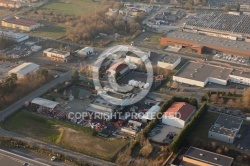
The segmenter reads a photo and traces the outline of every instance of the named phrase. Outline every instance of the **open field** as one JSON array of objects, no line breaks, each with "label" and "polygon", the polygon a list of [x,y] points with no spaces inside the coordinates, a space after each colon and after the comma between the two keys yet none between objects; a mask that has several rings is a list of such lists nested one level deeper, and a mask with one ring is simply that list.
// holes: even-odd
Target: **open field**
[{"label": "open field", "polygon": [[112,138],[108,139],[98,138],[95,134],[90,128],[86,128],[67,123],[68,122],[59,121],[54,119],[50,119],[44,118],[34,114],[27,112],[19,112],[3,124],[3,127],[8,130],[12,131],[35,138],[41,140],[57,144],[63,147],[78,151],[89,155],[107,160],[112,160],[115,155],[121,150],[121,148],[128,144],[128,141],[126,140]]},{"label": "open field", "polygon": [[67,29],[71,28],[72,27],[68,27],[58,24],[52,24],[48,25],[44,27],[42,27],[31,33],[32,36],[37,36],[45,38],[53,39],[57,39],[65,36]]},{"label": "open field", "polygon": [[40,10],[51,11],[56,14],[75,15],[82,15],[87,16],[94,13],[96,6],[96,9],[101,9],[99,8],[103,5],[99,2],[94,2],[90,0],[51,0],[45,5],[44,5],[37,10]]}]

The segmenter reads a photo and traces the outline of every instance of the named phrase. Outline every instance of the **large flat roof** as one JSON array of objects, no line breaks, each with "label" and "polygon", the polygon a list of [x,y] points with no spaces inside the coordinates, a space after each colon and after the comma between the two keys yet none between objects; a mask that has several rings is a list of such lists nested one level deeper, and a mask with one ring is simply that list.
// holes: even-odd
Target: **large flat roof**
[{"label": "large flat roof", "polygon": [[69,56],[70,52],[59,50],[53,48],[49,48],[45,50],[44,51],[44,52],[48,52],[57,54],[62,55],[65,57]]},{"label": "large flat roof", "polygon": [[227,80],[229,76],[232,71],[232,69],[220,67],[204,63],[197,62],[191,61],[189,61],[184,64],[184,65],[179,71],[174,74],[174,76],[176,76],[180,77],[194,80],[199,81],[205,82],[206,79],[210,77],[211,77],[223,80]]},{"label": "large flat roof", "polygon": [[8,72],[10,73],[14,73],[23,74],[23,75],[27,74],[32,71],[40,67],[38,66],[40,65],[38,65],[34,63],[24,63],[20,65],[13,69]]},{"label": "large flat roof", "polygon": [[234,130],[229,129],[221,127],[220,127],[213,125],[212,125],[209,131],[212,132],[213,132],[224,135],[234,138],[236,135],[236,131]]},{"label": "large flat roof", "polygon": [[173,31],[168,33],[163,36],[164,37],[172,39],[176,39],[188,42],[192,42],[197,45],[207,46],[218,47],[226,49],[236,50],[241,51],[246,51],[244,52],[250,51],[250,43],[242,41],[238,41],[227,39],[209,36],[192,33],[185,32],[181,31]]},{"label": "large flat roof", "polygon": [[186,151],[185,157],[193,159],[206,163],[211,164],[217,166],[228,166],[232,165],[233,161],[233,158],[226,156],[215,153],[201,149],[193,147],[190,147],[187,152]]},{"label": "large flat roof", "polygon": [[180,57],[181,56],[176,56],[168,54],[167,54],[158,61],[167,63],[171,64],[174,64]]},{"label": "large flat roof", "polygon": [[220,115],[217,119],[215,123],[213,124],[216,126],[225,128],[235,130],[239,130],[241,125],[243,121],[242,119],[236,117],[224,115]]},{"label": "large flat roof", "polygon": [[250,72],[248,71],[235,70],[230,74],[233,75],[241,77],[248,78],[250,79]]}]

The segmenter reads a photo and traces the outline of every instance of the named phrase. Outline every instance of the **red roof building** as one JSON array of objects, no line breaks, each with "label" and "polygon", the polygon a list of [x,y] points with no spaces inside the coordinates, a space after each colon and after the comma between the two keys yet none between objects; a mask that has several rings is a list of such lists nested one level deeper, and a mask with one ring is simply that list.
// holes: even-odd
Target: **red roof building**
[{"label": "red roof building", "polygon": [[195,112],[196,110],[195,106],[189,104],[185,102],[175,102],[164,112],[162,122],[165,124],[179,128],[183,128]]}]

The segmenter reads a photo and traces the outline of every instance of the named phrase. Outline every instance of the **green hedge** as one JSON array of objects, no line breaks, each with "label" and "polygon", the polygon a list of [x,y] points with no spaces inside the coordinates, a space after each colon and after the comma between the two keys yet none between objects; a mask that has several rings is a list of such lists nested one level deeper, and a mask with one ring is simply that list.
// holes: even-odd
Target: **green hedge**
[{"label": "green hedge", "polygon": [[207,112],[207,106],[205,102],[197,111],[188,123],[182,130],[181,132],[174,140],[170,145],[169,148],[169,150],[173,152],[177,152],[183,145],[187,137],[188,137],[195,127],[196,126],[197,126],[202,118],[203,117],[204,117]]}]

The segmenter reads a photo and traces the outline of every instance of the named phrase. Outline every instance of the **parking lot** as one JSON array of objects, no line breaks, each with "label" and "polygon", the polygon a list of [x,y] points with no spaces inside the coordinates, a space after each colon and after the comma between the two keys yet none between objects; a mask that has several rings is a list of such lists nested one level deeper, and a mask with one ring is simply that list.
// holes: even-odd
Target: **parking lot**
[{"label": "parking lot", "polygon": [[241,131],[239,132],[243,132],[239,134],[241,134],[241,138],[235,139],[235,142],[234,143],[237,148],[245,151],[249,151],[250,149],[250,125],[249,123],[247,124],[243,124],[241,128]]},{"label": "parking lot", "polygon": [[249,67],[250,63],[250,60],[246,58],[241,56],[232,55],[222,54],[224,55],[216,54],[213,58],[213,59],[221,61],[233,63],[237,64],[248,65]]},{"label": "parking lot", "polygon": [[151,139],[156,142],[163,143],[167,143],[165,140],[168,134],[171,133],[175,133],[177,135],[182,131],[180,130],[182,129],[178,128],[172,126],[166,125],[162,125],[164,126],[160,129],[160,133],[157,134],[152,137]]}]

